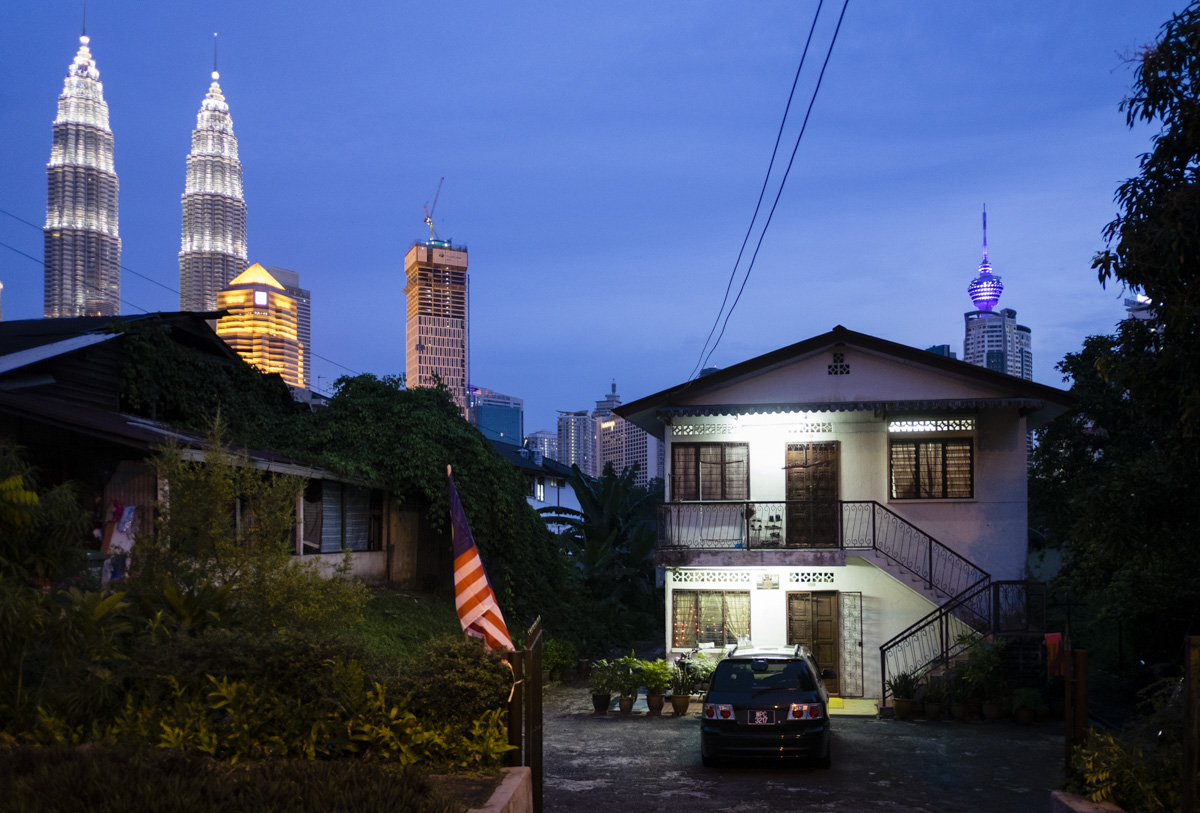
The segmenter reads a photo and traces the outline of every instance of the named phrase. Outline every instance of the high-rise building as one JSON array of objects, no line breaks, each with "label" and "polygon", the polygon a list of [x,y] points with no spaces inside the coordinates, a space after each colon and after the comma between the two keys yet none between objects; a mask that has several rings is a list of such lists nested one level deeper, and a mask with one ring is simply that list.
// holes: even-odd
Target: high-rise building
[{"label": "high-rise building", "polygon": [[597,434],[598,457],[596,466],[597,474],[602,474],[607,464],[611,463],[615,472],[619,474],[636,465],[635,485],[645,487],[651,479],[662,478],[665,460],[664,445],[640,428],[613,414],[613,409],[622,403],[613,381],[610,393],[603,399],[596,402],[596,408],[592,414]]},{"label": "high-rise building", "polygon": [[118,181],[113,164],[113,138],[97,66],[89,50],[89,37],[80,36],[80,46],[68,70],[53,126],[53,145],[47,172],[48,191],[46,221],[44,231],[44,317],[108,316],[120,313],[120,240],[118,232]]},{"label": "high-rise building", "polygon": [[595,477],[599,473],[597,465],[598,457],[596,422],[587,410],[579,411],[559,411],[557,431],[558,462],[568,466],[577,465],[585,475]]},{"label": "high-rise building", "polygon": [[486,438],[521,446],[523,439],[523,400],[496,392],[487,388],[472,386],[470,390],[470,398],[467,417],[470,423],[476,426]]},{"label": "high-rise building", "polygon": [[298,303],[283,285],[257,263],[232,280],[226,289],[218,293],[216,308],[229,311],[229,315],[218,320],[215,330],[241,357],[264,373],[279,373],[290,386],[307,389],[308,383],[304,376],[304,356],[307,351],[298,338]]},{"label": "high-rise building", "polygon": [[185,189],[182,199],[182,241],[179,255],[180,271],[180,309],[184,311],[210,311],[217,306],[218,294],[247,268],[246,209],[243,196],[242,169],[228,105],[218,83],[219,73],[214,69],[209,90],[201,104],[187,162]]},{"label": "high-rise building", "polygon": [[426,242],[418,241],[411,246],[405,257],[407,313],[406,326],[406,380],[409,387],[429,387],[440,381],[449,391],[465,416],[468,404],[469,348],[467,250],[465,246],[453,246],[450,241],[432,237]]},{"label": "high-rise building", "polygon": [[270,265],[266,271],[284,286],[286,293],[295,299],[297,306],[297,336],[303,351],[303,379],[307,388],[311,389],[314,383],[311,373],[311,292],[300,287],[298,272]]},{"label": "high-rise building", "polygon": [[1002,372],[1026,380],[1033,380],[1031,329],[1016,322],[1016,311],[1008,308],[994,311],[1004,288],[999,276],[994,275],[988,257],[986,222],[986,210],[983,217],[983,258],[976,276],[968,287],[968,293],[977,309],[964,314],[965,324],[963,360],[971,364]]},{"label": "high-rise building", "polygon": [[558,461],[558,434],[549,430],[536,430],[525,437],[524,447],[541,453],[544,458]]}]

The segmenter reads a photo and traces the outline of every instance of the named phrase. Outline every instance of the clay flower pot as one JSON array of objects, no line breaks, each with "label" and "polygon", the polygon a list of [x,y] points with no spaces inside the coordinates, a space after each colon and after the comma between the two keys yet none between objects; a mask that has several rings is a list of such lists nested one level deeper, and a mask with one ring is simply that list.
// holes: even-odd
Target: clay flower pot
[{"label": "clay flower pot", "polygon": [[635,696],[621,696],[618,701],[620,714],[628,716],[632,714],[633,705],[635,700]]},{"label": "clay flower pot", "polygon": [[661,694],[648,694],[646,699],[647,703],[648,713],[651,716],[660,716],[665,703],[665,697]]},{"label": "clay flower pot", "polygon": [[690,695],[684,694],[673,694],[671,697],[673,711],[675,716],[682,716],[686,714],[689,708],[691,699]]}]

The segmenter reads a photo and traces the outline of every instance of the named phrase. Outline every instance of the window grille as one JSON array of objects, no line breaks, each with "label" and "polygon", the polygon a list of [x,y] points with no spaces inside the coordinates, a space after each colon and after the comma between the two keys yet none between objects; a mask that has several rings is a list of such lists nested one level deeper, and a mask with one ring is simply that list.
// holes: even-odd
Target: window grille
[{"label": "window grille", "polygon": [[895,499],[940,499],[973,497],[973,442],[969,439],[894,441],[890,444],[891,470],[891,497]]},{"label": "window grille", "polygon": [[672,501],[729,500],[748,500],[749,494],[748,443],[677,443],[672,445]]},{"label": "window grille", "polygon": [[687,590],[672,592],[672,608],[673,624],[672,647],[695,647],[704,642],[721,646],[736,643],[740,637],[748,638],[750,634],[750,592],[696,591]]}]

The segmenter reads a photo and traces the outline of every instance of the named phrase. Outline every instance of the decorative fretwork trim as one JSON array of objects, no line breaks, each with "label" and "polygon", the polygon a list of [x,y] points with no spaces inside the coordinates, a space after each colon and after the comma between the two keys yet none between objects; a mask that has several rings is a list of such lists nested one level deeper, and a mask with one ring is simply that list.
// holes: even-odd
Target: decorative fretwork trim
[{"label": "decorative fretwork trim", "polygon": [[836,352],[832,354],[832,363],[828,365],[828,375],[846,375],[850,373],[850,368],[849,364],[845,362],[845,353]]},{"label": "decorative fretwork trim", "polygon": [[833,426],[832,422],[806,422],[788,427],[788,434],[806,434],[829,433],[833,433]]},{"label": "decorative fretwork trim", "polygon": [[738,428],[737,423],[725,423],[723,424],[687,424],[681,425],[677,424],[672,426],[672,436],[691,436],[708,435],[731,434],[735,432]]},{"label": "decorative fretwork trim", "polygon": [[725,569],[721,570],[676,570],[673,574],[673,582],[680,583],[751,583],[750,572]]},{"label": "decorative fretwork trim", "polygon": [[946,432],[974,431],[976,427],[976,419],[972,417],[962,417],[960,418],[888,421],[888,433]]},{"label": "decorative fretwork trim", "polygon": [[793,571],[788,574],[788,580],[790,584],[834,584],[834,575],[833,571]]}]

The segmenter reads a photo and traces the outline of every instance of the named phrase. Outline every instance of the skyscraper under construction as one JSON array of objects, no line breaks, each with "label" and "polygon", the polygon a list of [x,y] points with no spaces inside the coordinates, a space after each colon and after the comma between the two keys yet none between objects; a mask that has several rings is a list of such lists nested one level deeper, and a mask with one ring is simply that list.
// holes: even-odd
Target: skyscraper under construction
[{"label": "skyscraper under construction", "polygon": [[246,208],[243,197],[242,170],[228,105],[218,83],[219,73],[214,69],[209,90],[201,104],[187,162],[186,186],[182,199],[183,217],[180,261],[180,309],[186,311],[207,311],[216,308],[218,294],[247,268],[246,227]]},{"label": "skyscraper under construction", "polygon": [[438,381],[445,385],[464,414],[467,406],[469,332],[468,327],[468,295],[467,250],[465,246],[453,246],[449,240],[438,239],[431,234],[430,241],[418,241],[410,247],[405,257],[407,311],[406,328],[406,379],[408,387],[431,387]]},{"label": "skyscraper under construction", "polygon": [[89,37],[80,36],[80,46],[68,70],[53,126],[53,146],[47,169],[48,192],[44,242],[44,317],[106,316],[120,313],[120,240],[118,232],[118,181],[113,164],[113,137],[98,71],[89,49]]}]

